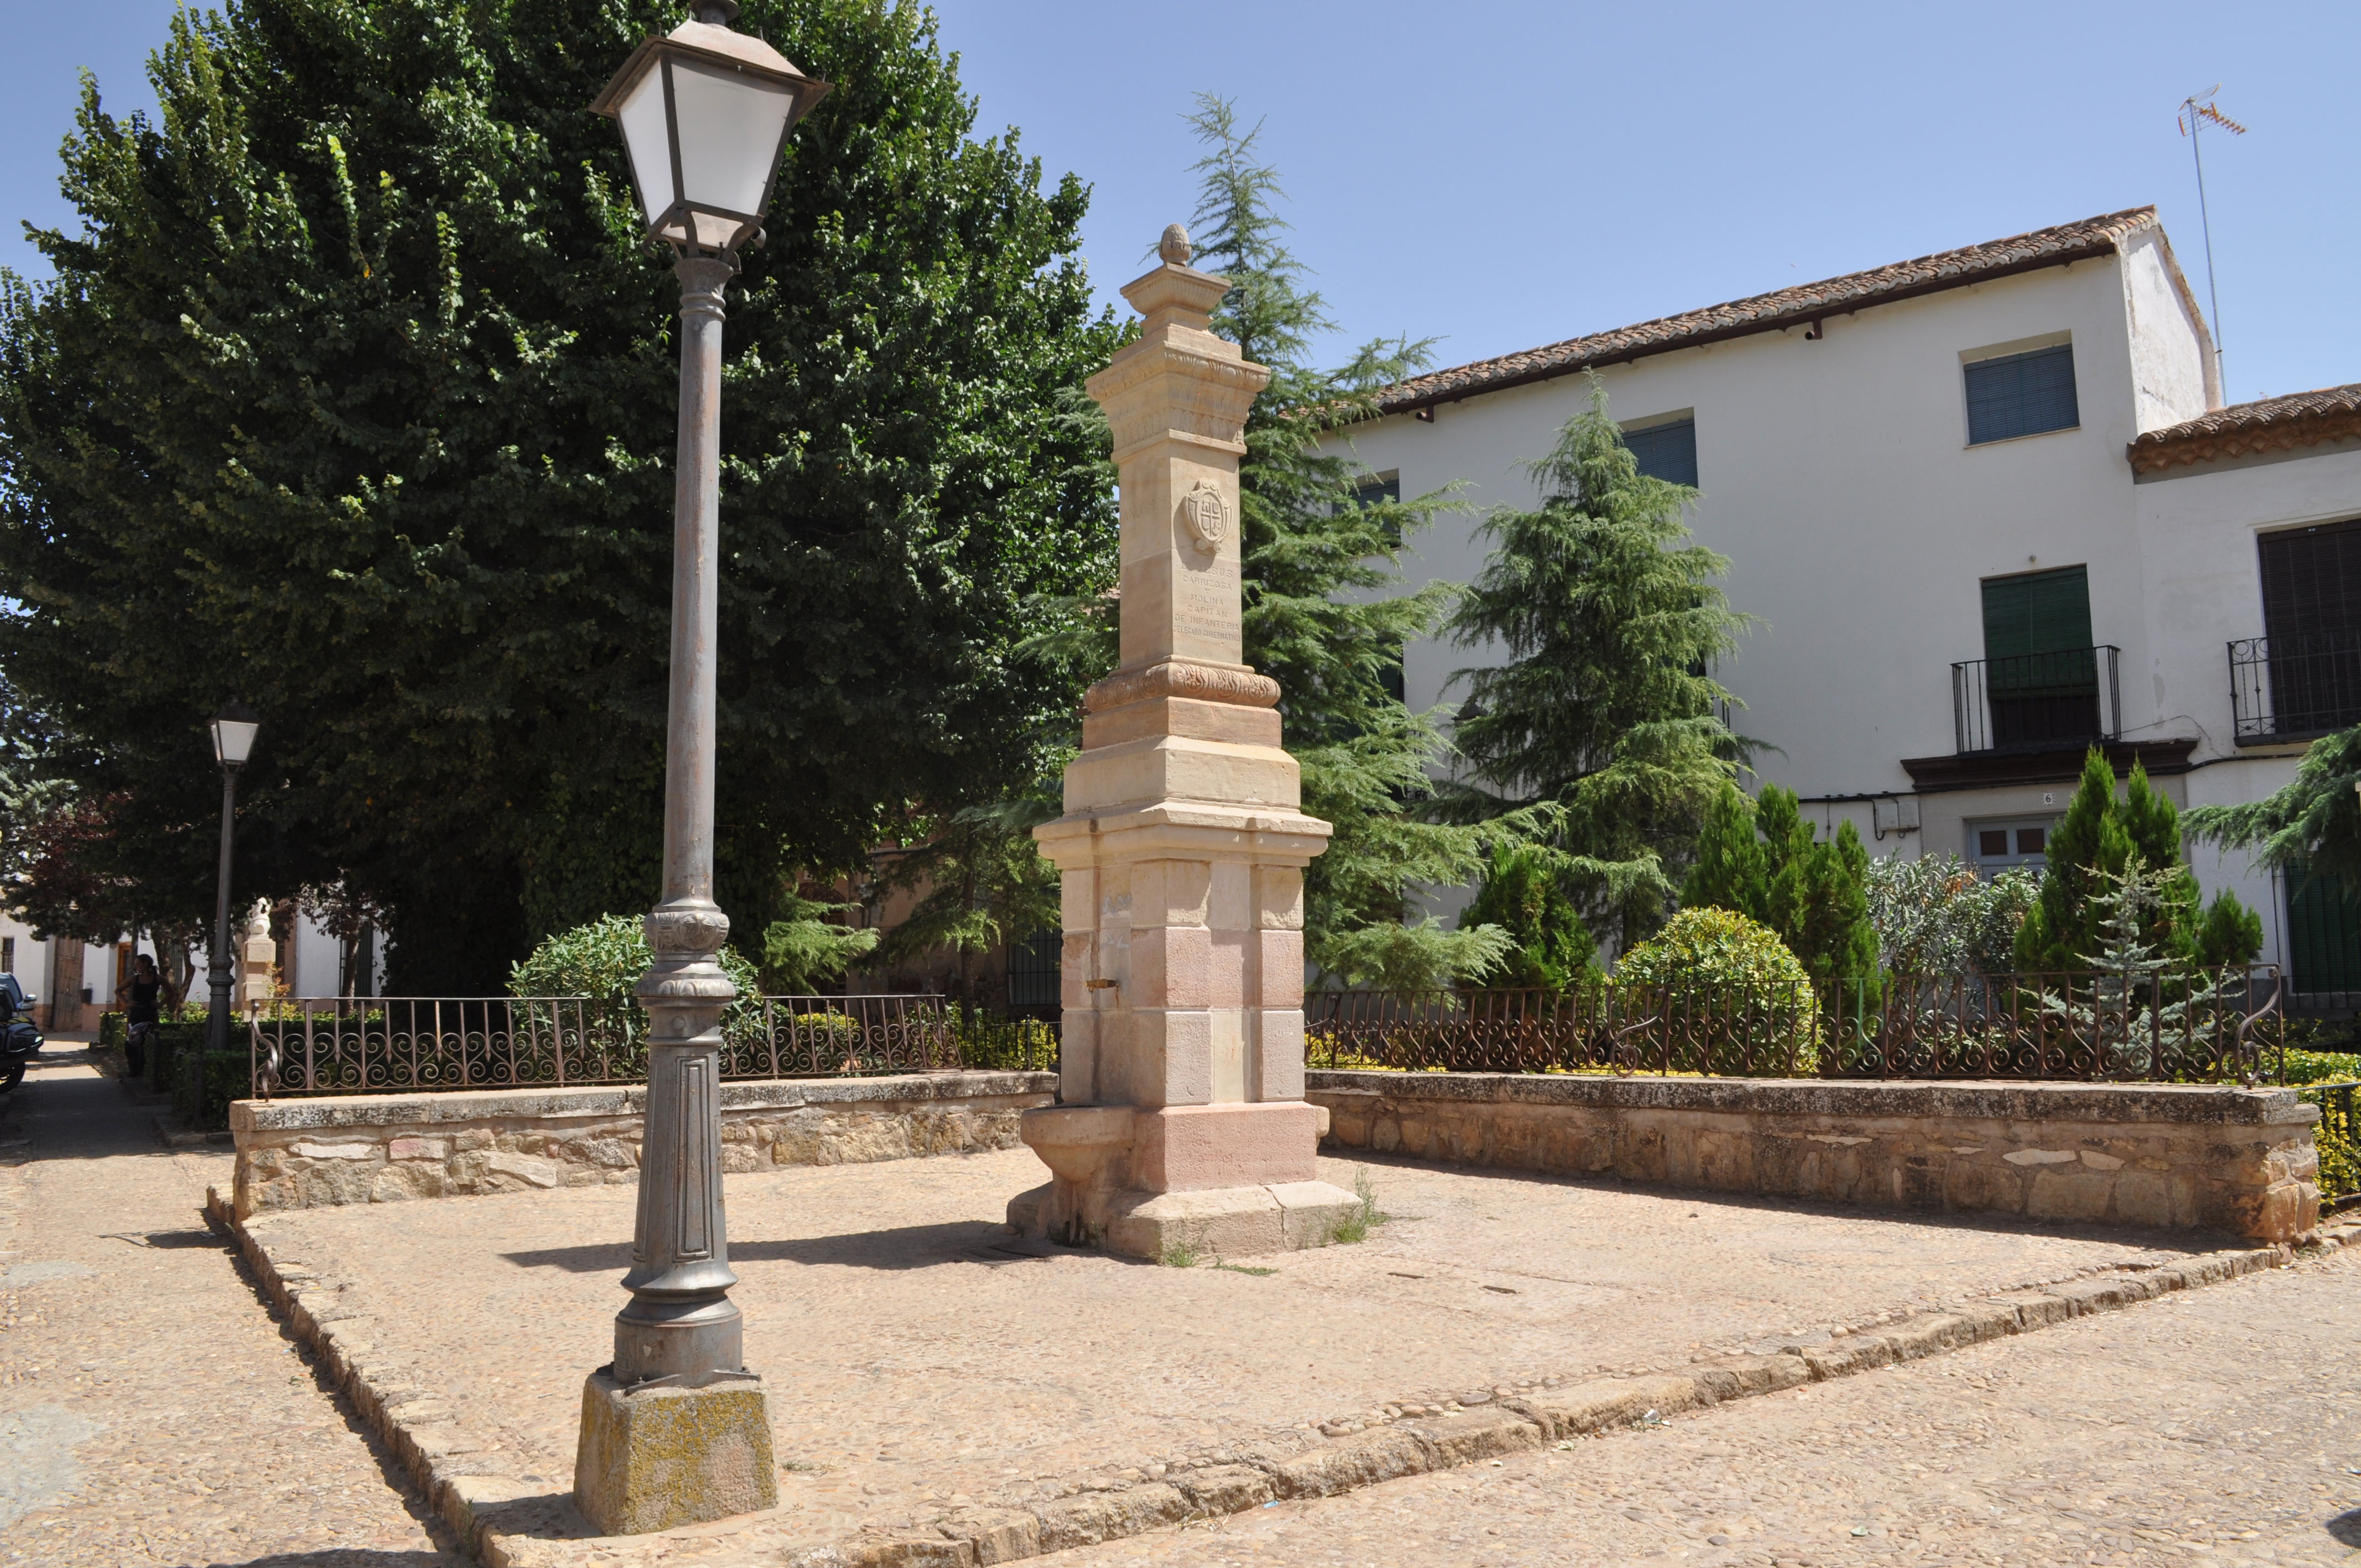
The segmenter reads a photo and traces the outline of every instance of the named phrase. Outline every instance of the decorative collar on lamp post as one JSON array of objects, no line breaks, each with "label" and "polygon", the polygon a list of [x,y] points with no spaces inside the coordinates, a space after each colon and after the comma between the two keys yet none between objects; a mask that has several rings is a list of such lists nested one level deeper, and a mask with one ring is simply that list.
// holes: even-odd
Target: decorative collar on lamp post
[{"label": "decorative collar on lamp post", "polygon": [[664,37],[648,38],[631,55],[591,107],[619,121],[649,239],[667,242],[681,255],[734,259],[741,247],[762,241],[761,225],[789,130],[833,85],[809,77],[763,40],[733,31],[726,25],[739,11],[735,0],[697,0],[696,16]]},{"label": "decorative collar on lamp post", "polygon": [[241,702],[233,701],[222,708],[209,723],[217,762],[227,770],[240,768],[248,761],[259,727],[259,715]]}]

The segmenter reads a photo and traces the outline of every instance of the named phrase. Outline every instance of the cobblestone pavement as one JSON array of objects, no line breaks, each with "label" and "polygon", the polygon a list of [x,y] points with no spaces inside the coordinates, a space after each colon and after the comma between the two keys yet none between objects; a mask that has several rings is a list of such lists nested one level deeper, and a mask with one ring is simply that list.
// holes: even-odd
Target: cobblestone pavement
[{"label": "cobblestone pavement", "polygon": [[164,1153],[147,1110],[93,1068],[88,1052],[69,1046],[38,1058],[22,1087],[0,1102],[0,1563],[126,1568],[148,1564],[269,1564],[273,1568],[416,1568],[449,1563],[361,1433],[312,1376],[305,1360],[261,1305],[240,1266],[198,1216],[205,1183],[226,1181],[231,1160],[223,1153]]},{"label": "cobblestone pavement", "polygon": [[1048,1568],[1222,1568],[1249,1564],[1342,1568],[1415,1563],[1443,1568],[1638,1563],[1867,1565],[2135,1563],[2284,1565],[2361,1560],[2361,1259],[2352,1251],[1921,1361],[1465,1469],[1420,1476],[1325,1500],[1295,1503],[1038,1560]]},{"label": "cobblestone pavement", "polygon": [[[1019,1152],[730,1176],[727,1201],[750,1363],[768,1377],[789,1532],[805,1541],[1070,1489],[1082,1479],[1274,1437],[1312,1442],[1311,1424],[1356,1420],[1389,1401],[1443,1400],[1474,1388],[1670,1364],[1793,1331],[1847,1323],[2158,1255],[2144,1242],[1376,1162],[1367,1168],[1378,1204],[1397,1216],[1363,1244],[1182,1271],[1077,1252],[1027,1256],[997,1223],[1005,1200],[1043,1175],[1032,1154]],[[563,1488],[571,1470],[583,1375],[607,1359],[632,1220],[631,1189],[598,1188],[280,1212],[251,1223],[271,1255],[329,1285],[379,1365],[404,1365],[460,1436],[459,1468]],[[1350,1188],[1359,1167],[1328,1160],[1323,1177]]]}]

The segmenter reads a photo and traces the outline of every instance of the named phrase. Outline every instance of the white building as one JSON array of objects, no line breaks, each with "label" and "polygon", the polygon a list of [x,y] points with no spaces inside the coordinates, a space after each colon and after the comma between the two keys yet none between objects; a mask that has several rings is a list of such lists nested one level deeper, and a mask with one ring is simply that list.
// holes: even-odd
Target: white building
[{"label": "white building", "polygon": [[[1762,774],[1797,791],[1824,824],[1850,817],[1876,853],[1955,851],[1989,867],[2035,861],[2093,740],[2126,769],[2134,757],[2180,803],[2256,799],[2289,780],[2304,737],[2361,718],[2361,387],[2223,409],[2209,333],[2152,209],[2143,207],[1433,373],[1390,389],[1381,417],[1349,433],[1355,459],[1407,497],[1460,481],[1477,510],[1417,542],[1407,576],[1469,581],[1484,567],[1480,511],[1536,500],[1522,463],[1544,454],[1587,397],[1582,372],[1597,370],[1644,467],[1698,486],[1697,539],[1730,558],[1729,598],[1759,622],[1719,675],[1747,705],[1737,728],[1771,745]],[[2198,853],[2207,889],[2232,886],[2265,916],[2268,960],[2298,959],[2300,989],[2361,989],[2350,933],[2290,949],[2286,898],[2266,875]],[[1413,708],[1456,698],[1447,681],[1482,652],[1424,642],[1405,651],[1405,687]]]}]

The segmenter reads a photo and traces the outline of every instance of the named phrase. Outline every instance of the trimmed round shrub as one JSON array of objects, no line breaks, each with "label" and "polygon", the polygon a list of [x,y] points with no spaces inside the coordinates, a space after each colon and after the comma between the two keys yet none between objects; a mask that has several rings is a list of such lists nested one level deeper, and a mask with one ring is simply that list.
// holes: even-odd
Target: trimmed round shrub
[{"label": "trimmed round shrub", "polygon": [[1635,1035],[1650,1057],[1629,1065],[1676,1071],[1754,1076],[1817,1072],[1820,1019],[1809,976],[1795,955],[1768,927],[1735,912],[1713,906],[1681,910],[1655,937],[1623,954],[1611,979],[1626,1017],[1651,1016],[1654,1024]]},{"label": "trimmed round shrub", "polygon": [[1620,985],[1726,986],[1748,987],[1798,986],[1809,983],[1805,968],[1773,930],[1743,915],[1719,907],[1682,909],[1655,937],[1625,952],[1615,968],[1615,981]]}]

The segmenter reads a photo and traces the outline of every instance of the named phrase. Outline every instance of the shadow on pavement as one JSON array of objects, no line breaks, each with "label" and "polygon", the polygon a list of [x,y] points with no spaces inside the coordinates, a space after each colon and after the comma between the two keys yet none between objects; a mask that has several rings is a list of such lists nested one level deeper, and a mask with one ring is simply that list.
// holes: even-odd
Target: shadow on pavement
[{"label": "shadow on pavement", "polygon": [[204,1564],[203,1568],[463,1568],[468,1560],[440,1552],[409,1550],[339,1549],[302,1552],[272,1554],[235,1563],[218,1560]]},{"label": "shadow on pavement", "polygon": [[[964,1261],[979,1261],[977,1255],[1012,1239],[1006,1226],[994,1222],[977,1221],[913,1226],[798,1239],[731,1239],[729,1254],[734,1263],[783,1261],[811,1265],[833,1265],[884,1270],[916,1269]],[[556,1267],[574,1272],[621,1271],[630,1265],[629,1243],[508,1252],[501,1256],[522,1267]]]},{"label": "shadow on pavement", "polygon": [[2361,1548],[2361,1508],[2355,1508],[2326,1520],[2325,1530],[2335,1541],[2345,1547]]}]

